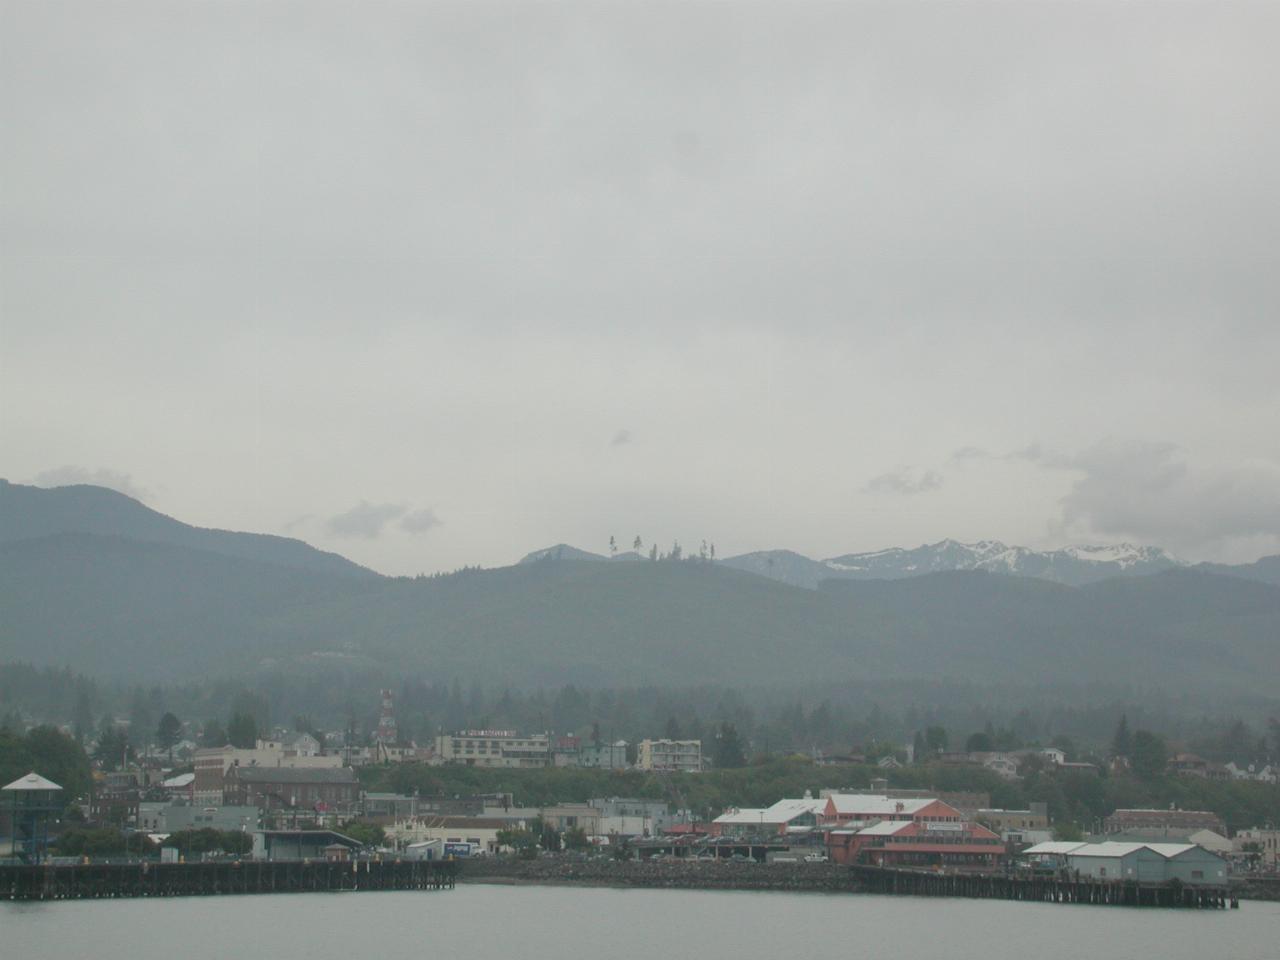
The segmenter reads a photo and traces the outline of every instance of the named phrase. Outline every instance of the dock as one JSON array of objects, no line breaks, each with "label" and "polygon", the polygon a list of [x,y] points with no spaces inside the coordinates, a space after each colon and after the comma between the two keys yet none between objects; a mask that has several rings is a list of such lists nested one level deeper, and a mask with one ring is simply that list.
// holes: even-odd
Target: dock
[{"label": "dock", "polygon": [[148,861],[118,864],[30,865],[0,865],[0,900],[59,900],[324,892],[352,892],[398,890],[436,890],[453,888],[457,873],[456,861],[359,860],[340,862],[314,861],[264,861],[244,860],[195,863],[160,863]]},{"label": "dock", "polygon": [[1182,884],[1175,881],[1160,883],[1061,877],[1019,877],[985,874],[962,874],[851,865],[850,870],[866,892],[909,895],[998,899],[1052,903],[1146,907],[1238,908],[1238,899],[1227,886]]}]

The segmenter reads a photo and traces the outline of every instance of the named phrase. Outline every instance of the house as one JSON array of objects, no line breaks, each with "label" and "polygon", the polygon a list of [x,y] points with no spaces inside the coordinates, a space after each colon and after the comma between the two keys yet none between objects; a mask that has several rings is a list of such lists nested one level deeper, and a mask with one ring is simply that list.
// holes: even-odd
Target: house
[{"label": "house", "polygon": [[1051,747],[1036,749],[1035,754],[1054,766],[1059,766],[1066,762],[1066,753],[1060,749]]}]

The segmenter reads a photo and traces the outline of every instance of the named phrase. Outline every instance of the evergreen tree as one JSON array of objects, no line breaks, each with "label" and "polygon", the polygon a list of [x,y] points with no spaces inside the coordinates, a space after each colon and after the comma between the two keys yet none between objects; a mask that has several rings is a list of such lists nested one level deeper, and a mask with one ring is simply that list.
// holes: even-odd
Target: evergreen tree
[{"label": "evergreen tree", "polygon": [[948,736],[945,728],[939,725],[927,727],[925,734],[925,738],[928,749],[931,753],[937,753],[945,751],[948,745]]},{"label": "evergreen tree", "polygon": [[719,769],[741,768],[747,764],[741,741],[736,725],[731,722],[726,721],[721,724],[714,741],[713,758],[713,764]]},{"label": "evergreen tree", "polygon": [[1163,775],[1168,761],[1168,748],[1163,738],[1149,731],[1139,730],[1134,733],[1132,738],[1131,763],[1134,773],[1144,779],[1153,779]]},{"label": "evergreen tree", "polygon": [[925,760],[928,750],[924,736],[920,731],[916,731],[913,741],[913,762],[920,763]]},{"label": "evergreen tree", "polygon": [[181,739],[182,731],[182,722],[171,712],[167,712],[160,718],[155,737],[155,742],[160,749],[168,752],[169,760],[172,764],[173,754],[172,747]]},{"label": "evergreen tree", "polygon": [[93,735],[93,715],[91,698],[87,689],[82,687],[78,690],[73,716],[73,736],[81,746]]},{"label": "evergreen tree", "polygon": [[1127,721],[1127,715],[1122,714],[1113,737],[1111,752],[1112,756],[1123,757],[1129,757],[1132,750],[1132,744]]},{"label": "evergreen tree", "polygon": [[200,744],[204,747],[219,747],[226,746],[229,741],[228,735],[220,722],[215,719],[207,722],[204,727],[200,739]]},{"label": "evergreen tree", "polygon": [[251,749],[256,746],[258,735],[257,723],[252,713],[238,712],[233,715],[227,726],[227,736],[232,746],[245,749]]}]

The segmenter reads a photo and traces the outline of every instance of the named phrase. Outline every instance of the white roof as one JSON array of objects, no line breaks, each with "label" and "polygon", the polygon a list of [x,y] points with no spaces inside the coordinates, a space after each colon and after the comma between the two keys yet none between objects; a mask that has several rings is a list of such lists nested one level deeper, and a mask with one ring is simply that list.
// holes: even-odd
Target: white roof
[{"label": "white roof", "polygon": [[163,781],[164,788],[179,788],[189,785],[194,781],[195,773],[184,773]]},{"label": "white roof", "polygon": [[1060,855],[1066,854],[1086,845],[1082,842],[1070,841],[1049,841],[1040,843],[1026,849],[1021,853],[1032,855],[1049,855],[1053,854]]},{"label": "white roof", "polygon": [[826,799],[783,799],[767,808],[745,808],[728,811],[715,819],[714,823],[727,824],[784,824],[804,814],[811,813],[820,813],[825,809]]},{"label": "white roof", "polygon": [[851,814],[869,817],[880,817],[898,814],[912,814],[935,802],[936,798],[916,798],[902,799],[892,798],[882,795],[858,794],[831,794],[829,798],[838,814]]},{"label": "white roof", "polygon": [[1148,846],[1147,844],[1138,842],[1105,841],[1107,842],[1082,844],[1070,853],[1071,856],[1114,858],[1127,856]]},{"label": "white roof", "polygon": [[1155,843],[1107,841],[1102,843],[1082,844],[1068,853],[1074,857],[1091,857],[1114,858],[1124,857],[1143,849],[1147,849],[1167,859],[1172,858],[1196,848],[1196,844],[1180,843]]},{"label": "white roof", "polygon": [[1148,843],[1144,845],[1150,849],[1167,858],[1172,858],[1188,851],[1196,848],[1198,844],[1190,843]]},{"label": "white roof", "polygon": [[809,813],[820,813],[824,811],[826,806],[826,798],[806,798],[802,799],[784,799],[777,802],[765,810],[765,822],[783,823],[788,822],[798,816]]},{"label": "white roof", "polygon": [[857,836],[881,836],[892,835],[913,825],[911,821],[882,821],[858,831]]},{"label": "white roof", "polygon": [[62,787],[32,771],[26,775],[0,789],[8,791],[61,791]]},{"label": "white roof", "polygon": [[713,822],[723,824],[736,824],[740,823],[751,824],[764,823],[765,808],[742,808],[728,811],[716,818]]}]

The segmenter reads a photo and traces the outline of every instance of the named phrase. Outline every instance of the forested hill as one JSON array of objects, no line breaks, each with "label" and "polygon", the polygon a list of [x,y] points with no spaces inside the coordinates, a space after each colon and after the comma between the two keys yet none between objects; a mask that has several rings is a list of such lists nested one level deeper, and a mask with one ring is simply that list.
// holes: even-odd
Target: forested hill
[{"label": "forested hill", "polygon": [[343,576],[369,578],[377,575],[339,555],[315,549],[300,540],[269,535],[200,528],[179,521],[151,509],[131,497],[100,486],[74,485],[48,489],[12,483],[0,478],[0,542],[36,539],[66,533],[122,537],[141,542],[167,544],[248,560]]},{"label": "forested hill", "polygon": [[1054,686],[1104,681],[1211,694],[1271,694],[1280,663],[1280,587],[1187,569],[1073,588],[1031,579],[980,573],[945,573],[904,580],[837,583],[814,592],[700,561],[609,563],[547,560],[494,570],[418,579],[360,578],[262,562],[179,546],[88,534],[62,535],[0,543],[0,661],[25,660],[142,682],[205,675],[241,675],[259,668],[374,670],[522,687],[571,683],[594,687],[710,683],[733,685],[877,678],[962,681],[1015,680]]}]

